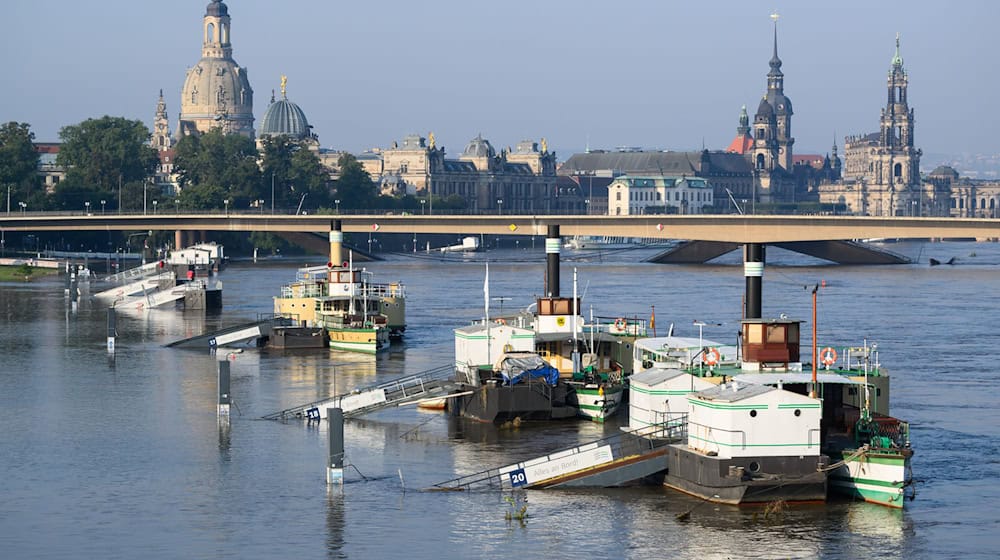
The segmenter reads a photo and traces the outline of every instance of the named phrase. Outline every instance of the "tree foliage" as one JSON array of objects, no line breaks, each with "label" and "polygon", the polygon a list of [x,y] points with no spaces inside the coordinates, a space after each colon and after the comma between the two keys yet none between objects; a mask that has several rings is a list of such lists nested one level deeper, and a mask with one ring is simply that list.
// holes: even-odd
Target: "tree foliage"
[{"label": "tree foliage", "polygon": [[150,131],[141,121],[115,117],[106,116],[99,118],[86,120],[79,124],[64,127],[59,131],[62,142],[56,162],[66,169],[66,179],[59,184],[56,190],[56,201],[59,206],[82,204],[83,200],[106,199],[113,202],[117,199],[114,194],[122,183],[142,183],[154,172],[158,161],[156,151],[148,145]]},{"label": "tree foliage", "polygon": [[16,194],[25,199],[38,185],[37,173],[39,156],[34,147],[34,135],[30,130],[28,123],[9,122],[0,126],[0,186],[10,186]]},{"label": "tree foliage", "polygon": [[175,154],[175,170],[178,174],[181,187],[181,204],[186,208],[200,209],[223,208],[225,200],[230,200],[229,208],[245,208],[254,200],[261,198],[261,173],[257,163],[257,151],[252,140],[242,135],[226,135],[217,129],[203,134],[186,136],[177,143]]},{"label": "tree foliage", "polygon": [[367,209],[375,207],[377,198],[375,185],[368,173],[353,155],[344,153],[339,160],[340,176],[336,183],[336,196],[340,201],[340,207],[347,209]]},{"label": "tree foliage", "polygon": [[301,144],[284,136],[272,136],[264,138],[262,145],[262,170],[265,206],[270,204],[271,187],[273,186],[275,208],[297,208],[304,194],[307,198],[302,202],[306,206],[312,208],[328,206],[330,201],[329,172],[321,163],[317,155]]}]

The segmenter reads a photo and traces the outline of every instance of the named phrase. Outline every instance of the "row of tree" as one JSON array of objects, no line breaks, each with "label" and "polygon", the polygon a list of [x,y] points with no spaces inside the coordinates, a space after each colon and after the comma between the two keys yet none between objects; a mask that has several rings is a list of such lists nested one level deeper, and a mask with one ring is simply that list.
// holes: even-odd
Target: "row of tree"
[{"label": "row of tree", "polygon": [[[0,126],[0,184],[9,188],[11,200],[26,202],[28,210],[83,210],[88,201],[95,212],[99,202],[102,211],[134,211],[150,210],[153,200],[157,200],[162,211],[230,209],[237,212],[252,209],[284,211],[299,209],[315,212],[374,210],[417,210],[421,207],[419,198],[379,196],[374,182],[356,158],[347,153],[339,159],[339,179],[331,182],[330,174],[313,151],[286,137],[265,137],[260,151],[250,138],[238,135],[225,135],[218,131],[184,137],[175,145],[174,171],[178,177],[180,194],[159,191],[153,179],[160,161],[156,152],[149,144],[150,131],[141,121],[105,116],[62,128],[59,133],[61,144],[55,164],[65,170],[65,177],[48,193],[38,175],[39,155],[34,147],[34,134],[27,123],[10,122]],[[455,199],[434,200],[434,208],[465,208],[465,200]]]}]

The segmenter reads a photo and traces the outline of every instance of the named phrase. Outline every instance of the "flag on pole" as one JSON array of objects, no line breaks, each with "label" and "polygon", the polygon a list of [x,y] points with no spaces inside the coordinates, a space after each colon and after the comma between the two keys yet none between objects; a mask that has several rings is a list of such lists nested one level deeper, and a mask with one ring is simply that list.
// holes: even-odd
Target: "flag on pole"
[{"label": "flag on pole", "polygon": [[484,283],[484,295],[486,321],[490,320],[489,319],[489,270],[488,261],[486,264],[486,271]]}]

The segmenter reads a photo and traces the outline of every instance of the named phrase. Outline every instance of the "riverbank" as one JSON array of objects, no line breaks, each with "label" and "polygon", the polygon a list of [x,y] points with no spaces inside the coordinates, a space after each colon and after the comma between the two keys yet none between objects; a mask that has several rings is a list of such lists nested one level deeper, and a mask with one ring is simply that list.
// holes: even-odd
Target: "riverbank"
[{"label": "riverbank", "polygon": [[58,269],[34,267],[29,265],[20,265],[16,266],[0,265],[0,281],[29,281],[35,278],[58,274]]}]

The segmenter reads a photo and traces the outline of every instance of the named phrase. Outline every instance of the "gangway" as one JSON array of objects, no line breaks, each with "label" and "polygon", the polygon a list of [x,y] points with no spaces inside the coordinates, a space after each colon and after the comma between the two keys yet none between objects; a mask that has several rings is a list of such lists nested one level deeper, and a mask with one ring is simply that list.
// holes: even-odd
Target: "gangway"
[{"label": "gangway", "polygon": [[350,392],[284,410],[264,416],[263,419],[280,420],[291,418],[305,418],[311,420],[325,419],[327,407],[342,408],[345,417],[355,417],[387,408],[413,403],[424,399],[447,397],[454,389],[454,366],[450,364],[380,384],[360,388]]},{"label": "gangway", "polygon": [[601,439],[561,450],[536,458],[463,476],[434,485],[433,490],[467,490],[477,488],[506,490],[569,487],[610,487],[623,485],[658,473],[666,469],[668,446],[686,437],[686,414],[683,420],[674,420],[633,430],[623,431]]},{"label": "gangway", "polygon": [[164,346],[187,348],[195,347],[212,348],[245,344],[253,340],[270,335],[271,330],[277,326],[292,326],[295,322],[292,318],[277,316],[271,316],[264,319],[260,315],[256,321],[235,325],[170,343]]},{"label": "gangway", "polygon": [[96,299],[120,299],[145,293],[152,289],[156,289],[164,282],[169,282],[172,284],[175,280],[174,276],[172,272],[163,272],[153,276],[143,277],[126,284],[105,290],[94,295]]},{"label": "gangway", "polygon": [[104,278],[104,281],[111,282],[126,282],[146,277],[155,274],[165,269],[161,265],[164,261],[157,260],[110,275]]}]

